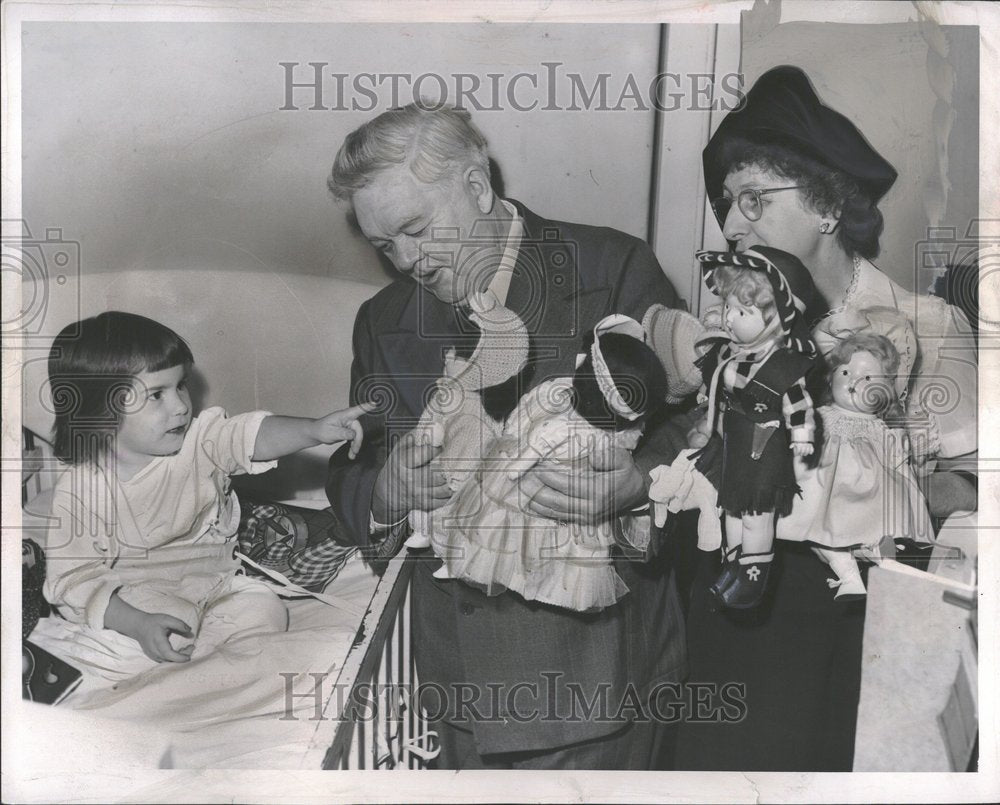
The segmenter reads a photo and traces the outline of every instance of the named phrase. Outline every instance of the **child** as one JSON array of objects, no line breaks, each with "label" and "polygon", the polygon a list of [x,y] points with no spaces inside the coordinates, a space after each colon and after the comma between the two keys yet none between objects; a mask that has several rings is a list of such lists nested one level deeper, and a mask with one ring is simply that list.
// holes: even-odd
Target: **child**
[{"label": "child", "polygon": [[[901,401],[915,350],[904,350],[902,368],[900,352],[888,337],[866,330],[846,337],[827,355],[832,403],[818,408],[826,436],[817,467],[800,467],[799,478],[802,494],[789,516],[778,521],[777,536],[781,539],[815,542],[813,549],[831,568],[838,577],[829,584],[837,589],[836,600],[858,600],[866,593],[852,549],[864,549],[871,555],[879,555],[879,545],[886,536],[925,540],[930,534],[930,523],[926,505],[910,468],[905,430],[888,426],[885,420],[902,416]],[[911,330],[909,344],[914,344]]]},{"label": "child", "polygon": [[274,416],[262,411],[230,417],[220,408],[209,408],[193,419],[187,377],[194,359],[186,343],[170,329],[143,316],[109,311],[68,326],[56,338],[49,356],[49,379],[55,410],[54,450],[70,466],[54,487],[53,512],[59,523],[48,538],[46,596],[65,619],[78,624],[78,643],[91,647],[86,664],[103,677],[119,679],[149,668],[151,662],[187,662],[236,636],[287,629],[287,608],[265,583],[242,575],[234,553],[240,506],[228,487],[231,473],[260,473],[275,466],[275,459],[306,447],[349,440],[353,458],[363,438],[357,417],[368,408],[360,406],[314,419]]},{"label": "child", "polygon": [[[491,292],[474,293],[470,300],[470,322],[480,329],[481,335],[474,352],[467,358],[460,357],[453,347],[446,355],[444,376],[438,380],[434,391],[417,426],[431,443],[443,448],[434,461],[434,467],[444,473],[452,492],[456,493],[478,467],[489,446],[501,433],[504,420],[513,407],[513,401],[496,410],[493,402],[505,403],[504,397],[517,399],[514,387],[526,368],[528,359],[528,334],[525,326],[516,314],[502,306]],[[444,533],[449,524],[454,495],[450,501],[432,512],[414,511],[408,515],[412,533],[405,543],[407,547],[416,549],[429,547],[433,543],[439,554],[448,542]],[[443,568],[435,575],[445,577]]]},{"label": "child", "polygon": [[584,342],[585,354],[580,356],[575,376],[547,380],[524,396],[483,463],[480,482],[467,484],[460,493],[453,510],[460,531],[444,558],[450,574],[484,588],[491,595],[511,589],[525,598],[579,611],[596,610],[614,604],[628,589],[611,564],[610,549],[615,539],[613,522],[590,525],[550,520],[527,513],[518,489],[521,476],[542,460],[569,465],[584,459],[591,452],[615,448],[634,449],[647,419],[667,394],[667,380],[657,356],[644,343],[643,327],[627,316],[615,315],[602,320]]},{"label": "child", "polygon": [[709,434],[717,412],[721,412],[721,440],[715,434],[698,456],[696,466],[706,477],[718,479],[718,503],[725,513],[725,541],[722,572],[709,590],[723,605],[737,609],[749,609],[760,603],[770,571],[776,519],[789,514],[797,489],[792,456],[806,457],[813,452],[814,412],[804,379],[816,360],[815,344],[801,331],[801,316],[817,294],[808,271],[795,256],[762,245],[741,253],[699,252],[707,287],[723,299],[722,324],[731,341],[716,344],[699,361],[708,397]]}]

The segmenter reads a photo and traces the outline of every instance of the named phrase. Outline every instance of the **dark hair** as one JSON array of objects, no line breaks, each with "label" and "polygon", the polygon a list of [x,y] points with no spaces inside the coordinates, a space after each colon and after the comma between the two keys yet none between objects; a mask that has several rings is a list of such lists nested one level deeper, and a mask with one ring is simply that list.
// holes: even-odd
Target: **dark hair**
[{"label": "dark hair", "polygon": [[755,166],[773,173],[802,188],[802,193],[810,205],[822,215],[836,214],[839,218],[836,234],[841,247],[851,256],[858,255],[869,259],[877,257],[880,250],[879,241],[884,225],[883,216],[873,200],[849,174],[824,165],[786,145],[757,143],[738,137],[732,137],[723,143],[719,155],[723,176],[749,166]]},{"label": "dark hair", "polygon": [[583,348],[586,357],[576,371],[573,380],[574,397],[573,402],[575,411],[591,424],[604,430],[624,430],[641,425],[661,406],[668,393],[668,382],[662,364],[654,351],[640,340],[620,333],[607,333],[600,336],[600,349],[619,394],[630,407],[639,414],[638,418],[630,421],[610,409],[595,377],[591,348],[594,338],[592,330],[584,339]]},{"label": "dark hair", "polygon": [[156,372],[179,365],[191,365],[194,361],[191,351],[183,339],[167,327],[149,318],[124,312],[110,311],[67,326],[56,336],[48,357],[48,375],[55,419],[54,432],[54,452],[63,461],[73,464],[96,460],[107,449],[120,423],[133,378],[143,372]]}]

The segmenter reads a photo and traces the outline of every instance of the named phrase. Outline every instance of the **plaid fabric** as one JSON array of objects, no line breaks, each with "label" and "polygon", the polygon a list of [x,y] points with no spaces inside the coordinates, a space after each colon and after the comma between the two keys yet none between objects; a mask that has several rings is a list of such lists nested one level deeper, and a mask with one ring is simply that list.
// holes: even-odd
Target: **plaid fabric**
[{"label": "plaid fabric", "polygon": [[[293,582],[315,592],[323,591],[338,574],[346,562],[357,550],[346,538],[346,528],[331,509],[313,510],[273,503],[255,501],[240,495],[241,519],[237,538],[241,552],[264,567],[280,572]],[[260,575],[248,567],[247,574]]]},{"label": "plaid fabric", "polygon": [[[812,400],[806,388],[805,378],[801,378],[785,392],[782,398],[782,410],[786,425],[792,434],[793,439],[804,441],[811,441],[815,433],[815,416]],[[734,389],[743,389],[763,365],[764,361],[754,361],[752,356],[747,356],[750,360],[738,361],[735,368]]]}]

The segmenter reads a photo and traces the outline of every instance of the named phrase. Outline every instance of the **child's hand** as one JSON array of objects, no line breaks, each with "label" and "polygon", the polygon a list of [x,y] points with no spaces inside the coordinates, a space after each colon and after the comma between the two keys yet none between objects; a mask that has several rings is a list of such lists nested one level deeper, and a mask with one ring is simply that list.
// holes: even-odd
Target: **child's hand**
[{"label": "child's hand", "polygon": [[804,458],[813,454],[814,450],[814,445],[809,442],[792,442],[792,448],[794,455]]},{"label": "child's hand", "polygon": [[139,613],[130,636],[138,641],[144,652],[149,658],[157,662],[188,662],[194,645],[186,646],[178,650],[174,649],[170,642],[170,635],[174,633],[193,638],[193,633],[186,623],[175,617],[162,613]]},{"label": "child's hand", "polygon": [[358,419],[362,414],[372,411],[377,406],[373,403],[363,403],[363,404],[329,414],[313,421],[313,437],[322,444],[330,444],[340,441],[350,441],[349,456],[352,460],[356,457],[362,444],[363,432]]}]

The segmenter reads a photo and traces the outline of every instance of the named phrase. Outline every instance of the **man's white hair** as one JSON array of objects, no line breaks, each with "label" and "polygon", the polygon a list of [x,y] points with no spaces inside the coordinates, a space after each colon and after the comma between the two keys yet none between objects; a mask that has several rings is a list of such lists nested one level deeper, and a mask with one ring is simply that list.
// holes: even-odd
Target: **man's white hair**
[{"label": "man's white hair", "polygon": [[459,176],[469,165],[481,168],[489,178],[490,173],[486,139],[472,123],[468,112],[451,106],[434,107],[419,102],[386,111],[349,134],[337,154],[328,184],[331,193],[340,200],[351,200],[355,192],[370,183],[377,174],[396,165],[406,165],[418,180],[425,183],[434,183],[449,175]]}]

